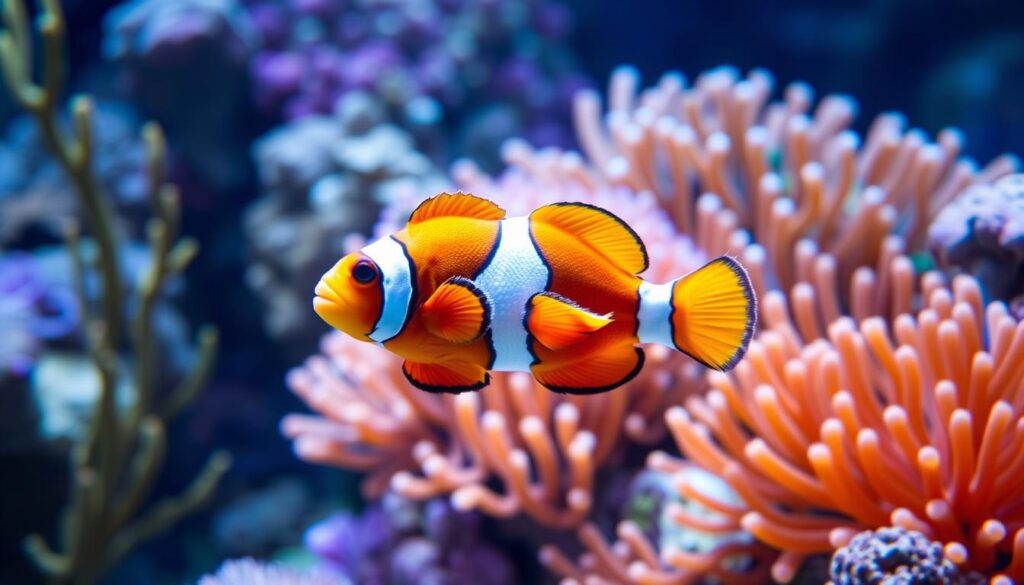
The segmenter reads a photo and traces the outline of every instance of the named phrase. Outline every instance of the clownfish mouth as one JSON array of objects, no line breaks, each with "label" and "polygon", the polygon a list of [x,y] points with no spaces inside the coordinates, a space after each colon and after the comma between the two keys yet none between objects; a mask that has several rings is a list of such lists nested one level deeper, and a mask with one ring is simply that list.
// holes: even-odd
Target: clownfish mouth
[{"label": "clownfish mouth", "polygon": [[337,315],[347,304],[339,294],[327,283],[325,279],[321,279],[316,286],[314,291],[315,295],[313,302],[314,311],[325,321],[331,324],[334,319]]}]

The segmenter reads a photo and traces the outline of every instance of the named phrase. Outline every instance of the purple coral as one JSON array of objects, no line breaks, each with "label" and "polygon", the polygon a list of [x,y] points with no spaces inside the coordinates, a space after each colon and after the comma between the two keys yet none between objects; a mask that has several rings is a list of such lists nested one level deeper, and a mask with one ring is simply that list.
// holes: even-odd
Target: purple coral
[{"label": "purple coral", "polygon": [[203,576],[196,585],[347,585],[351,582],[341,576],[324,573],[315,573],[305,574],[284,566],[259,562],[251,558],[227,561],[220,568],[216,574]]},{"label": "purple coral", "polygon": [[389,492],[381,502],[370,507],[361,515],[340,513],[314,525],[307,531],[305,540],[307,547],[320,558],[325,569],[350,575],[358,583],[377,585],[467,585],[479,583],[510,585],[517,582],[514,566],[500,550],[488,544],[479,527],[480,519],[476,514],[455,512],[446,501],[435,500],[421,506]]},{"label": "purple coral", "polygon": [[[11,121],[0,140],[0,245],[19,247],[27,234],[40,233],[59,238],[64,237],[61,229],[66,218],[79,213],[72,189],[63,172],[48,155],[41,136],[33,121],[25,115]],[[93,163],[100,182],[115,199],[121,216],[128,220],[133,233],[141,233],[148,203],[144,170],[144,153],[138,133],[139,124],[133,108],[124,103],[99,100],[94,113]]]},{"label": "purple coral", "polygon": [[929,539],[921,534],[900,528],[883,528],[876,531],[867,531],[856,535],[848,545],[837,550],[832,557],[830,576],[834,585],[952,585],[960,583],[959,571],[953,563],[944,557],[942,545]]},{"label": "purple coral", "polygon": [[[411,127],[422,123],[421,112],[447,108],[459,113],[452,122],[465,127],[480,119],[460,115],[497,102],[514,110],[524,127],[544,129],[530,133],[538,139],[564,141],[570,136],[565,127],[569,104],[564,87],[578,85],[581,78],[568,54],[561,48],[572,22],[566,8],[546,0],[517,3],[489,2],[363,2],[357,10],[341,10],[343,2],[323,0],[263,0],[249,2],[249,14],[264,44],[249,66],[255,103],[272,119],[293,119],[330,112],[338,98],[354,90],[370,92],[388,111],[391,119]],[[496,154],[497,141],[489,145],[491,158]]]},{"label": "purple coral", "polygon": [[25,253],[13,252],[0,256],[0,373],[27,374],[44,341],[58,339],[74,332],[79,320],[78,309],[72,290],[50,286],[33,256]]}]

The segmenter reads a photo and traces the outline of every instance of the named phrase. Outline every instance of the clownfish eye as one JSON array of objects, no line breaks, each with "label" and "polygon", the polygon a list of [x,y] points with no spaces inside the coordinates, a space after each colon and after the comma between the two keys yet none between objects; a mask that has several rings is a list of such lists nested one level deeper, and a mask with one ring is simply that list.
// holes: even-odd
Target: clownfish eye
[{"label": "clownfish eye", "polygon": [[358,283],[365,284],[371,283],[377,276],[377,269],[371,262],[363,260],[359,262],[353,267],[352,274],[353,277]]}]

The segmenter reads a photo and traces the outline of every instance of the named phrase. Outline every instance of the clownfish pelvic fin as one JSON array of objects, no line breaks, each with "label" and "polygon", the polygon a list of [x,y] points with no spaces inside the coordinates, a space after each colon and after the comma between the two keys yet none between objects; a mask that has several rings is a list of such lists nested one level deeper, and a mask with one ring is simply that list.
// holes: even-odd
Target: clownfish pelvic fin
[{"label": "clownfish pelvic fin", "polygon": [[469,343],[479,338],[490,326],[492,311],[491,303],[486,294],[470,280],[462,277],[452,277],[440,285],[420,309],[425,327],[431,333],[457,344]]}]

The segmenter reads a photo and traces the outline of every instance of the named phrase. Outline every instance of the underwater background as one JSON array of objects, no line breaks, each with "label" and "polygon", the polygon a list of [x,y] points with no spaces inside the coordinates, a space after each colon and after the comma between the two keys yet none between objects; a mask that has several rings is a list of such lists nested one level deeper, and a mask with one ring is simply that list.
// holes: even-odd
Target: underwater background
[{"label": "underwater background", "polygon": [[[69,583],[223,584],[816,583],[1024,583],[1024,174],[1024,3],[1015,0],[834,2],[507,0],[4,0],[0,113],[0,584]],[[390,353],[329,332],[309,303],[317,280],[345,251],[401,227],[420,199],[454,189],[477,193],[518,215],[553,201],[586,201],[617,213],[643,237],[654,262],[645,277],[664,282],[726,252],[748,266],[759,297],[759,328],[747,357],[729,374],[708,372],[662,348],[650,348],[644,372],[622,389],[595,396],[553,395],[524,375],[497,374],[491,388],[453,398],[411,389]],[[883,573],[921,581],[881,581]]]}]

